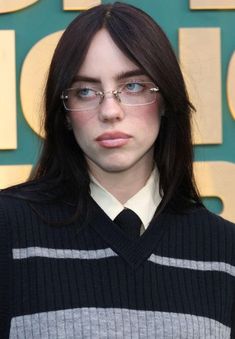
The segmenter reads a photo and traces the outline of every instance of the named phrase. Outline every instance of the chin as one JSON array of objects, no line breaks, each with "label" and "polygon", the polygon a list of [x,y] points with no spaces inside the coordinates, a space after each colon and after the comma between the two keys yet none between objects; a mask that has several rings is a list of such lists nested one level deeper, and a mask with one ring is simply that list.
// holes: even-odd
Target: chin
[{"label": "chin", "polygon": [[124,172],[130,169],[135,166],[136,163],[135,162],[125,161],[110,161],[109,163],[97,164],[103,171],[111,173],[117,173]]},{"label": "chin", "polygon": [[91,158],[92,157],[88,158],[88,163],[92,169],[96,167],[107,173],[119,173],[127,171],[131,169],[134,169],[135,167],[138,163],[140,159],[138,158],[133,157],[132,158],[130,154],[123,156],[117,155],[112,154],[111,156],[103,157],[99,159],[95,159],[95,157]]},{"label": "chin", "polygon": [[118,173],[123,172],[129,169],[132,166],[128,166],[120,165],[121,164],[113,165],[113,164],[110,166],[103,166],[101,167],[103,171],[110,173]]}]

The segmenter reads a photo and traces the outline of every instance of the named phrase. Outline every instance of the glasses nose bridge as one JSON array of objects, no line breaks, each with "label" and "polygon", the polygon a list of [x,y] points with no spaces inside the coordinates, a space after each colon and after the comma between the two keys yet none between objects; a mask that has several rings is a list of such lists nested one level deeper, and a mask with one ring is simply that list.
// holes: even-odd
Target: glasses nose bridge
[{"label": "glasses nose bridge", "polygon": [[98,92],[98,94],[100,97],[100,105],[106,97],[107,100],[108,99],[113,98],[119,102],[121,102],[119,95],[121,92],[116,89],[113,90],[103,91]]},{"label": "glasses nose bridge", "polygon": [[[119,91],[116,89],[113,90],[103,91],[99,93],[100,97],[99,108],[99,118],[104,121],[114,121],[123,119],[124,115],[124,111],[123,110],[122,105],[120,105],[121,101],[118,95]],[[107,101],[103,102],[104,99],[114,99],[109,102]]]}]

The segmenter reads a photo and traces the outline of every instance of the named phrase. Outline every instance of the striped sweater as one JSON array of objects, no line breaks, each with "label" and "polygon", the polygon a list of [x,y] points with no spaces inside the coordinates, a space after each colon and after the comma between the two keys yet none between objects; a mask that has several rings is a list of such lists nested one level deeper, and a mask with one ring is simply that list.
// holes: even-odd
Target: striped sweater
[{"label": "striped sweater", "polygon": [[35,206],[40,216],[29,202],[0,193],[0,338],[68,339],[77,338],[186,338],[235,338],[235,226],[201,207],[192,209],[182,214],[175,214],[168,211],[157,217],[137,241],[132,241],[107,216],[93,201],[94,209],[87,225],[78,232],[76,223],[58,227],[51,225],[49,221],[63,220],[73,212],[73,207],[65,203],[43,204]]}]

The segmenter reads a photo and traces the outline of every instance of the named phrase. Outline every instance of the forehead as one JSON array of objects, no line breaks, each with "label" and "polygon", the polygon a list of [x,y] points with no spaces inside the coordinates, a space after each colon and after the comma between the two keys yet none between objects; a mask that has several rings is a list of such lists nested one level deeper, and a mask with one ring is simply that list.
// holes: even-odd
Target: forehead
[{"label": "forehead", "polygon": [[78,72],[78,76],[85,76],[99,79],[103,81],[111,79],[115,79],[119,74],[137,70],[138,66],[125,55],[117,46],[114,42],[109,34],[106,29],[102,29],[97,32],[92,40],[87,53],[85,59]]}]

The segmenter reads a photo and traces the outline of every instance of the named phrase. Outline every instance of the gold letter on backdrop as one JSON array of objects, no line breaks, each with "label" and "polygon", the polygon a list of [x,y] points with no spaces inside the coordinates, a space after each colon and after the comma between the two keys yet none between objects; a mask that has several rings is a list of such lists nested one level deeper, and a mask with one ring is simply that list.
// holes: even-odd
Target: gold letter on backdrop
[{"label": "gold letter on backdrop", "polygon": [[221,199],[223,203],[223,210],[221,216],[231,221],[235,222],[235,210],[234,206],[235,184],[235,164],[228,162],[221,162],[214,161],[210,162],[194,162],[194,171],[200,194],[204,197],[217,197]]},{"label": "gold letter on backdrop", "polygon": [[12,30],[0,30],[0,122],[0,149],[17,149],[17,133],[16,110],[16,81],[15,58],[15,32]]},{"label": "gold letter on backdrop", "polygon": [[0,0],[0,13],[4,13],[13,12],[23,9],[39,1],[40,0]]},{"label": "gold letter on backdrop", "polygon": [[41,123],[43,116],[43,95],[47,73],[52,57],[53,53],[58,41],[61,36],[62,32],[57,32],[47,36],[35,44],[30,51],[26,57],[23,65],[21,75],[20,88],[22,107],[23,113],[27,122],[32,129],[39,135],[43,138],[43,131],[41,131]]},{"label": "gold letter on backdrop", "polygon": [[95,6],[101,4],[101,0],[63,0],[63,9],[66,10],[86,10]]},{"label": "gold letter on backdrop", "polygon": [[179,28],[179,45],[180,59],[190,97],[197,111],[193,120],[193,139],[195,144],[217,144],[222,143],[222,114],[221,110],[222,104],[221,84],[220,29],[218,28]]},{"label": "gold letter on backdrop", "polygon": [[190,0],[190,9],[197,10],[219,9],[223,10],[224,9],[235,9],[235,0]]},{"label": "gold letter on backdrop", "polygon": [[13,185],[21,183],[25,181],[26,181],[29,176],[32,169],[32,165],[0,165],[0,189],[6,188]]},{"label": "gold letter on backdrop", "polygon": [[228,69],[227,84],[227,93],[229,108],[232,115],[235,120],[235,52],[234,52],[230,61]]}]

